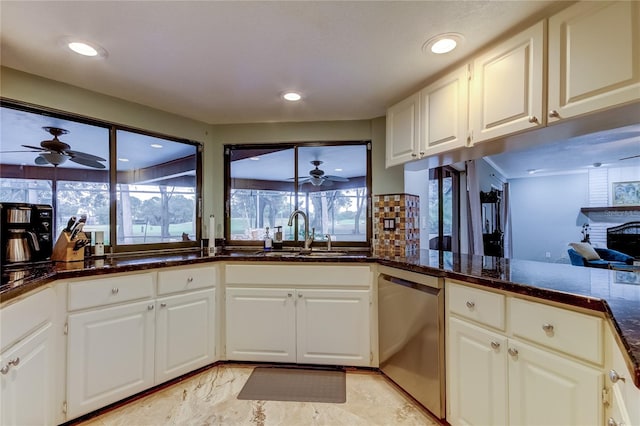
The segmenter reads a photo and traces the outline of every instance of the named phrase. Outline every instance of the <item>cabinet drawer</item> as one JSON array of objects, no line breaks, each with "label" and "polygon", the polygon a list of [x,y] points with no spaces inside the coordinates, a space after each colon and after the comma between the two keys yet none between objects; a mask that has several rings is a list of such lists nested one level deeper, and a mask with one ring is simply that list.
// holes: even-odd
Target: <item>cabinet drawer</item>
[{"label": "cabinet drawer", "polygon": [[225,273],[226,284],[276,285],[281,286],[319,285],[340,286],[370,286],[372,282],[370,266],[338,266],[316,265],[260,265],[232,264],[226,266]]},{"label": "cabinet drawer", "polygon": [[510,322],[513,336],[529,340],[551,348],[594,363],[601,364],[603,359],[603,341],[602,320],[599,318],[551,306],[510,297]]},{"label": "cabinet drawer", "polygon": [[158,271],[158,294],[161,295],[189,290],[199,289],[216,286],[217,280],[217,267],[203,267],[201,268],[185,268],[165,270]]},{"label": "cabinet drawer", "polygon": [[56,302],[55,294],[51,287],[33,294],[23,299],[10,304],[4,307],[0,311],[0,351],[3,351],[14,343],[21,339],[34,330],[47,322],[52,320],[54,306]]},{"label": "cabinet drawer", "polygon": [[505,296],[500,294],[460,285],[448,281],[446,285],[447,291],[447,304],[449,312],[457,315],[500,330],[505,330]]},{"label": "cabinet drawer", "polygon": [[96,279],[88,281],[80,281],[69,284],[69,299],[68,310],[71,311],[93,307],[120,303],[140,299],[148,298],[153,296],[153,274],[148,273],[116,277]]}]

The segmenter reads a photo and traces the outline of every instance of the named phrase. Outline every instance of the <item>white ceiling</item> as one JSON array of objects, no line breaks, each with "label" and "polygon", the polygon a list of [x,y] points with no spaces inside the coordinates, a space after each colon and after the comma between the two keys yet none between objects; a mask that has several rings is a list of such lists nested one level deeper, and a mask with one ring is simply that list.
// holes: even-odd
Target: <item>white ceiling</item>
[{"label": "white ceiling", "polygon": [[[462,59],[512,27],[555,2],[544,1],[7,1],[1,3],[1,59],[2,65],[209,123],[227,123],[367,119],[384,115],[387,107],[419,87],[427,78]],[[465,40],[454,52],[440,56],[422,53],[421,46],[431,37],[444,31],[464,34]],[[63,45],[63,38],[72,36],[97,43],[107,50],[108,56],[102,59],[88,58],[74,54]],[[279,96],[289,89],[303,93],[303,101],[296,104],[286,104]]]}]

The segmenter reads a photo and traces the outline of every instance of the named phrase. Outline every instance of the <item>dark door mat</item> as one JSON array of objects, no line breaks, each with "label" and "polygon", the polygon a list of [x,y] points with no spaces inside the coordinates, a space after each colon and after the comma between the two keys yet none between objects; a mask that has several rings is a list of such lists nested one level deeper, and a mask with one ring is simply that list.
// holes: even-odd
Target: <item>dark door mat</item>
[{"label": "dark door mat", "polygon": [[344,371],[272,367],[256,367],[251,374],[237,398],[241,400],[262,400],[308,402],[346,403],[346,376]]}]

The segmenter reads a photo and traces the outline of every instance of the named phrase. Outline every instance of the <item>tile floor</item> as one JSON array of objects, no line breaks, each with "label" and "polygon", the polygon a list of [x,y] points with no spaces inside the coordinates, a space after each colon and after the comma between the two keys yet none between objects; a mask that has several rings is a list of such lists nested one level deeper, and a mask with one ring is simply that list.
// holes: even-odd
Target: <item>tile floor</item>
[{"label": "tile floor", "polygon": [[380,373],[360,370],[346,373],[347,403],[340,404],[240,400],[236,398],[252,371],[253,366],[240,364],[223,364],[207,370],[178,383],[79,424],[85,426],[130,425],[243,425],[258,426],[279,425],[283,426],[294,425],[350,425],[413,425],[427,426],[439,424],[428,413],[406,396]]}]

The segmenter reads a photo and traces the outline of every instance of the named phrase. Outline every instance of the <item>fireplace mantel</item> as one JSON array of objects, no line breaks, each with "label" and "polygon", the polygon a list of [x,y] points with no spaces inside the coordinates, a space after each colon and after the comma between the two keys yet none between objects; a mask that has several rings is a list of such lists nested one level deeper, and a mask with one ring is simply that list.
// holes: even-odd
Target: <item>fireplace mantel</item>
[{"label": "fireplace mantel", "polygon": [[605,207],[581,207],[580,212],[588,217],[591,221],[596,222],[621,223],[632,221],[640,221],[640,206],[607,206]]}]

